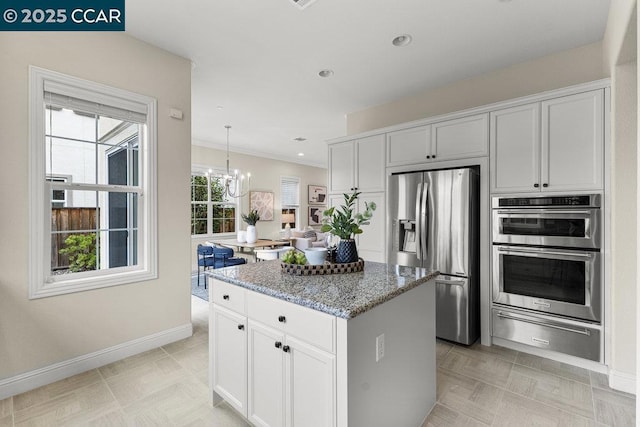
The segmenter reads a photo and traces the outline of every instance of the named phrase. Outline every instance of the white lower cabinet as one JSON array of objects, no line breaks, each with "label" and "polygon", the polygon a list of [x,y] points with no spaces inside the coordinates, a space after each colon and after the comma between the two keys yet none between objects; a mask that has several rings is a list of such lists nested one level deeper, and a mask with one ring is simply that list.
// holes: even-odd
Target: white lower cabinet
[{"label": "white lower cabinet", "polygon": [[245,316],[212,304],[211,312],[213,329],[210,339],[213,339],[212,347],[216,352],[216,356],[213,360],[212,367],[212,388],[242,415],[247,416],[247,343],[246,328],[247,320]]},{"label": "white lower cabinet", "polygon": [[249,320],[249,364],[248,383],[249,387],[248,414],[249,421],[258,426],[335,426],[335,355],[326,352],[295,338],[255,321]]},{"label": "white lower cabinet", "polygon": [[249,321],[248,350],[249,354],[248,363],[249,367],[248,384],[249,393],[248,400],[248,420],[257,426],[285,426],[285,391],[283,343],[284,334],[254,321]]}]

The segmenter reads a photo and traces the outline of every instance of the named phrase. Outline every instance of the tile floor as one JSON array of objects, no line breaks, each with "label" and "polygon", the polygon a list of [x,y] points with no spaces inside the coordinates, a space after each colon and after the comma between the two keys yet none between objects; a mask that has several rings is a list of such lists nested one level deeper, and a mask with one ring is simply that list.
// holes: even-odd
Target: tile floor
[{"label": "tile floor", "polygon": [[[57,425],[106,426],[246,426],[245,422],[225,403],[212,408],[208,403],[207,369],[208,361],[208,314],[206,301],[192,297],[194,335],[190,338],[0,401],[0,426],[53,426]],[[604,375],[503,348],[475,345],[468,348],[438,341],[437,346],[438,380],[436,406],[422,426],[635,426],[635,397],[609,389]]]}]

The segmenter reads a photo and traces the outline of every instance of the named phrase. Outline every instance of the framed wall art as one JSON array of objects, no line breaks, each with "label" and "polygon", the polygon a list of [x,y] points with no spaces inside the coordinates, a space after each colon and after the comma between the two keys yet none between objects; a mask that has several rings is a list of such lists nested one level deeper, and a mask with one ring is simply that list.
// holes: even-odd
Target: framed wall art
[{"label": "framed wall art", "polygon": [[312,185],[308,185],[308,204],[326,204],[327,191],[326,186]]},{"label": "framed wall art", "polygon": [[274,210],[274,193],[266,191],[250,191],[250,210],[257,210],[260,217],[260,221],[273,221],[274,217],[273,208]]},{"label": "framed wall art", "polygon": [[324,206],[310,206],[308,209],[309,213],[308,224],[310,226],[318,226],[322,224],[323,212],[325,210]]}]

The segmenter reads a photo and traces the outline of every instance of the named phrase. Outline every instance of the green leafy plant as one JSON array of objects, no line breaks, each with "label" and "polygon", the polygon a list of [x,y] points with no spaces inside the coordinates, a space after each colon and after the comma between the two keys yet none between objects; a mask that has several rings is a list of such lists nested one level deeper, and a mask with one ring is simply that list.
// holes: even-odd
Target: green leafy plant
[{"label": "green leafy plant", "polygon": [[257,210],[251,210],[249,214],[241,214],[243,220],[249,225],[255,226],[255,225],[260,218],[260,217]]},{"label": "green leafy plant", "polygon": [[73,272],[87,271],[96,269],[96,263],[97,259],[96,254],[96,239],[95,234],[77,234],[69,236],[65,240],[65,247],[59,250],[60,253],[68,256],[70,262],[69,269]]},{"label": "green leafy plant", "polygon": [[375,202],[365,202],[365,210],[361,213],[355,213],[355,204],[361,192],[355,192],[352,194],[344,193],[344,205],[337,207],[332,207],[324,211],[321,232],[329,232],[343,239],[352,239],[354,236],[363,232],[361,225],[369,225],[371,219],[376,208]]}]

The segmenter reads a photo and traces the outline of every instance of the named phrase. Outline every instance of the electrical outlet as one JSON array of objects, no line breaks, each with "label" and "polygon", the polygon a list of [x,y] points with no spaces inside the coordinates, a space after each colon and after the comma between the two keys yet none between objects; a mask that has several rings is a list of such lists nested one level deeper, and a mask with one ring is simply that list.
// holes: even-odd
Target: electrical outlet
[{"label": "electrical outlet", "polygon": [[378,362],[384,357],[385,351],[384,334],[382,334],[376,337],[376,362]]}]

